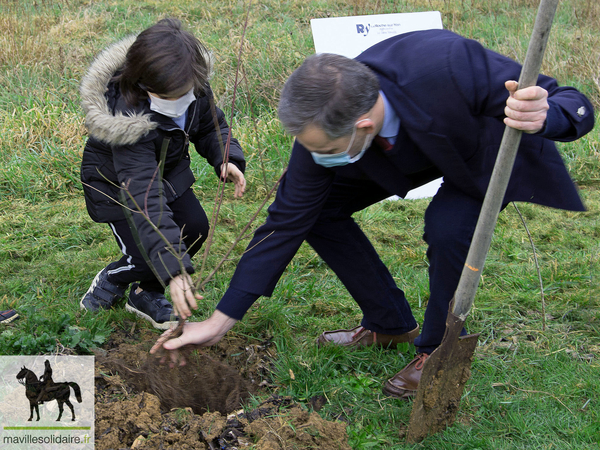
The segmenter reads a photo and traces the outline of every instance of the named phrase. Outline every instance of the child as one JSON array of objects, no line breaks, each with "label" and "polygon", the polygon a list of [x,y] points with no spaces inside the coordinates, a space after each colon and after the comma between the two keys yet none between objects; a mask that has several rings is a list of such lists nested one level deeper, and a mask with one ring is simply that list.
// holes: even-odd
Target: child
[{"label": "child", "polygon": [[137,36],[125,39],[109,47],[96,58],[82,81],[81,88],[82,103],[90,136],[84,148],[81,175],[88,213],[94,221],[109,225],[123,254],[121,259],[110,264],[99,272],[80,302],[81,308],[93,311],[110,308],[122,297],[131,283],[126,309],[150,321],[158,329],[168,329],[175,321],[172,306],[164,296],[165,285],[169,285],[172,298],[185,298],[195,304],[190,277],[194,270],[189,260],[200,248],[207,236],[209,228],[207,216],[191,188],[195,180],[190,167],[189,142],[214,167],[217,176],[235,183],[235,197],[241,197],[245,189],[245,162],[242,150],[237,140],[231,138],[228,155],[224,155],[229,129],[222,110],[211,107],[212,92],[208,82],[210,69],[207,50],[193,35],[181,29],[181,23],[175,19],[163,19]]}]

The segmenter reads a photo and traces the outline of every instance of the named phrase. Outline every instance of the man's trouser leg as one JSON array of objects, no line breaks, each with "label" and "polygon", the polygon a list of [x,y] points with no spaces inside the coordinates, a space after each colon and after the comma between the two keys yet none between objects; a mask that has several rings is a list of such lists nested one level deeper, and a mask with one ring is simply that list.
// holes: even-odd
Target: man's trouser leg
[{"label": "man's trouser leg", "polygon": [[403,291],[397,287],[389,271],[379,257],[369,240],[351,217],[353,213],[385,198],[391,195],[372,182],[337,177],[328,200],[321,213],[317,222],[306,240],[337,275],[364,313],[361,325],[369,330],[386,334],[402,334],[414,329],[417,325]]},{"label": "man's trouser leg", "polygon": [[466,195],[452,185],[444,183],[427,208],[425,215],[425,228],[424,239],[428,245],[430,296],[426,309],[421,335],[414,341],[419,352],[430,353],[439,346],[443,338],[449,305],[458,284],[477,222],[482,202]]}]

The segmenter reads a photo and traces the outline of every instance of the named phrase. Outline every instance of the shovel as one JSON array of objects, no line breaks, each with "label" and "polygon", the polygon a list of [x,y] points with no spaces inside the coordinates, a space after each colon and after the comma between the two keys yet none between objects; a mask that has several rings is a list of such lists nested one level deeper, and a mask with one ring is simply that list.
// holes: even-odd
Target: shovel
[{"label": "shovel", "polygon": [[[429,435],[442,430],[453,423],[458,410],[465,384],[470,376],[472,359],[479,334],[460,337],[461,331],[472,306],[494,229],[502,204],[522,134],[520,130],[506,127],[501,143],[500,148],[466,260],[446,321],[446,330],[442,343],[425,361],[411,414],[407,435],[407,440],[412,443],[419,442]],[[518,83],[519,89],[535,85],[558,2],[558,0],[541,0],[522,71]]]}]

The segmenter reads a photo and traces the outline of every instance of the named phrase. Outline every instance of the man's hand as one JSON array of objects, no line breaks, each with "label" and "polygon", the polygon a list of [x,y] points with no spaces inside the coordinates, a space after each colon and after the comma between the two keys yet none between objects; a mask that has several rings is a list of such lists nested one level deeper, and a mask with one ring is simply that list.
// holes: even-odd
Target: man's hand
[{"label": "man's hand", "polygon": [[189,274],[185,273],[172,278],[169,284],[171,297],[176,315],[182,319],[186,319],[191,316],[191,312],[190,308],[197,309],[197,305],[196,300],[200,300],[204,298],[200,295],[194,292],[194,285]]},{"label": "man's hand", "polygon": [[[216,309],[210,318],[201,322],[186,322],[183,327],[183,332],[178,338],[170,339],[173,329],[168,330],[161,335],[150,351],[151,355],[157,352],[162,348],[169,351],[171,361],[169,366],[173,367],[177,364],[181,365],[185,365],[185,360],[177,349],[187,345],[208,346],[216,344],[235,324],[237,320],[232,318],[217,310]],[[164,357],[160,362],[164,362]]]},{"label": "man's hand", "polygon": [[538,86],[533,86],[526,88],[517,90],[518,84],[516,81],[506,81],[505,86],[510,95],[506,102],[505,113],[507,117],[503,120],[506,125],[524,132],[532,134],[542,130],[545,124],[547,111],[549,107],[547,100],[548,96],[548,92],[544,89]]},{"label": "man's hand", "polygon": [[223,163],[221,171],[221,179],[230,181],[234,183],[235,189],[234,196],[238,198],[242,197],[245,191],[246,185],[246,181],[244,175],[238,167],[231,163]]}]

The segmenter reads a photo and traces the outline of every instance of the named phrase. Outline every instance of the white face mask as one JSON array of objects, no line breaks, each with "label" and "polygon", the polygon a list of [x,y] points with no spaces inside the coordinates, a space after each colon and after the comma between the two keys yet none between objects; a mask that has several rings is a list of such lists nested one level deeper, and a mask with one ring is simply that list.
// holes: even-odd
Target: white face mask
[{"label": "white face mask", "polygon": [[311,152],[311,155],[316,164],[326,167],[332,167],[341,166],[353,163],[361,159],[364,154],[369,147],[372,141],[372,133],[367,134],[364,145],[358,154],[351,156],[349,155],[349,151],[354,141],[356,134],[356,125],[361,122],[368,119],[362,119],[355,124],[350,142],[346,150],[342,152],[334,154],[322,154]]},{"label": "white face mask", "polygon": [[150,109],[161,114],[171,118],[177,118],[181,116],[185,113],[192,102],[196,100],[193,88],[183,96],[175,100],[162,99],[149,94],[150,102]]}]

